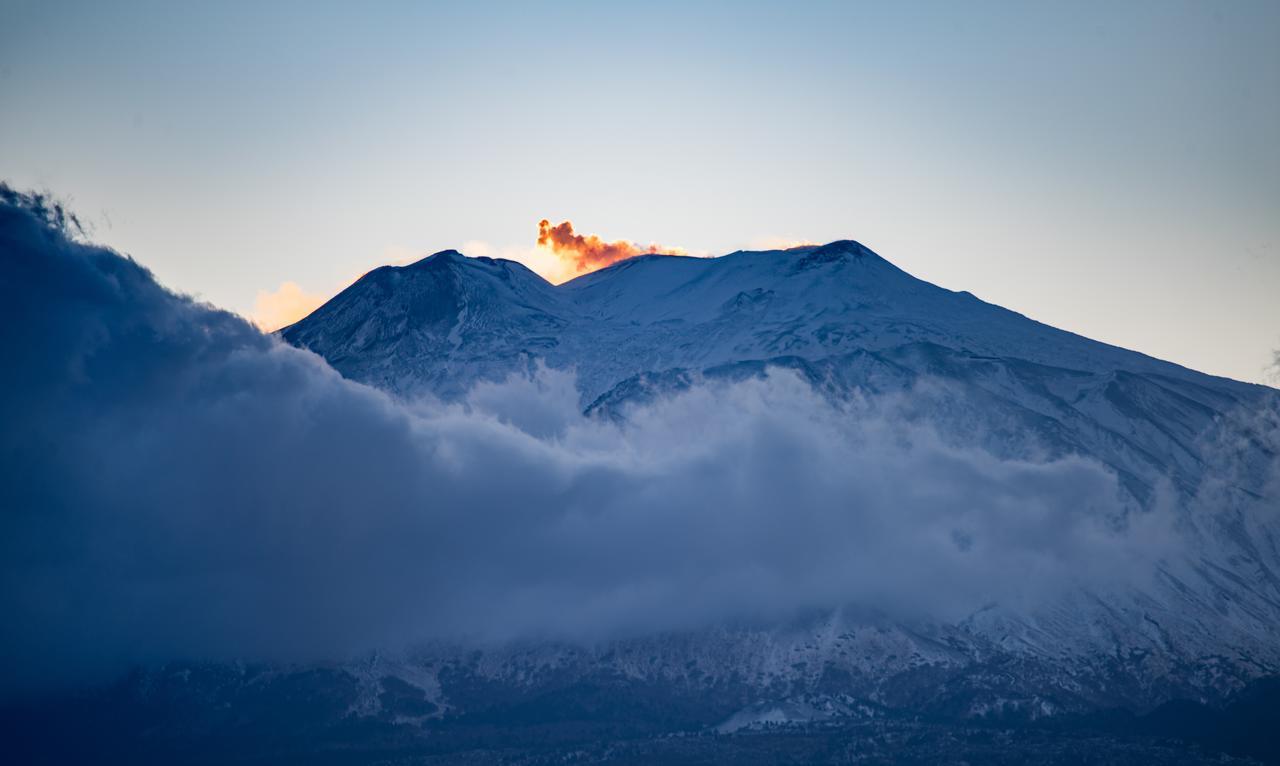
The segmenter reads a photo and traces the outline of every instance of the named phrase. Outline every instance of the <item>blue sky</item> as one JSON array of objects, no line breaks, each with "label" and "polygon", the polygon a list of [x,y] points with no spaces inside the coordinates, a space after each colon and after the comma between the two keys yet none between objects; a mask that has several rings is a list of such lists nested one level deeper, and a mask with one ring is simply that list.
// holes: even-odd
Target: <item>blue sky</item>
[{"label": "blue sky", "polygon": [[19,187],[46,188],[71,201],[101,241],[137,257],[169,285],[248,314],[261,294],[293,281],[306,293],[328,296],[369,267],[450,247],[531,259],[539,218],[570,219],[582,231],[713,254],[771,241],[857,238],[912,274],[1083,334],[1219,374],[1262,381],[1280,331],[1280,3],[753,3],[547,4],[95,3],[0,1],[0,176]]}]

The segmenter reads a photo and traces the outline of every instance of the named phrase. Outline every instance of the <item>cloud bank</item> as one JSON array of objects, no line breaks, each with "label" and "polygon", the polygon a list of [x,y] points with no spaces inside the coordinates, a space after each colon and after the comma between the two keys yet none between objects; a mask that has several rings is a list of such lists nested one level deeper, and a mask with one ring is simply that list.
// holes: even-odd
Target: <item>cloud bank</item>
[{"label": "cloud bank", "polygon": [[805,610],[860,603],[906,616],[957,619],[991,601],[1019,605],[1051,597],[1063,588],[1128,582],[1153,555],[1122,506],[1116,478],[1099,464],[1078,458],[1044,462],[1011,461],[950,443],[928,427],[907,424],[888,400],[835,405],[784,372],[737,384],[706,385],[628,412],[621,423],[581,415],[571,374],[554,370],[476,388],[464,403],[403,402],[339,376],[318,357],[262,334],[245,320],[166,290],[136,261],[72,238],[47,203],[3,189],[0,198],[0,335],[5,355],[0,414],[0,606],[8,625],[0,637],[5,692],[105,676],[133,663],[195,658],[320,659],[430,638],[477,640],[548,637],[581,641],[703,627],[724,620],[782,620]]}]

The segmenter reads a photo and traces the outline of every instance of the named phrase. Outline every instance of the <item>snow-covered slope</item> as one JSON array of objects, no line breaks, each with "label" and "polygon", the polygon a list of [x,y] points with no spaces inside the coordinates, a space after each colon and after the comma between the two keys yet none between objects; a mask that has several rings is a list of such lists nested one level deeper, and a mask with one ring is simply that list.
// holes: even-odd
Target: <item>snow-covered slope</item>
[{"label": "snow-covered slope", "polygon": [[[443,251],[407,267],[384,267],[371,272],[306,318],[281,332],[289,342],[316,351],[346,376],[406,396],[457,397],[478,382],[530,370],[536,361],[575,370],[584,409],[611,409],[706,375],[731,377],[754,374],[770,365],[796,369],[827,390],[905,390],[923,378],[944,380],[969,401],[982,400],[986,416],[1000,412],[1052,451],[1090,453],[1118,470],[1139,496],[1167,475],[1189,489],[1199,478],[1194,442],[1219,415],[1261,401],[1268,389],[1207,375],[1053,328],[963,293],[950,292],[910,276],[857,242],[839,241],[824,246],[760,252],[738,252],[714,259],[666,256],[640,256],[554,287],[520,264]],[[1000,438],[988,446],[1008,449]]]},{"label": "snow-covered slope", "polygon": [[444,250],[407,267],[384,267],[369,273],[305,319],[281,331],[290,342],[314,349],[350,377],[373,382],[402,394],[456,389],[490,376],[520,367],[513,359],[535,357],[578,368],[584,399],[589,401],[632,374],[679,367],[699,370],[732,362],[790,356],[813,360],[855,351],[878,351],[927,342],[973,356],[1008,358],[1091,373],[1127,372],[1165,376],[1177,381],[1212,386],[1232,396],[1248,396],[1260,388],[1216,378],[1049,327],[963,293],[950,292],[910,276],[857,242],[839,241],[823,246],[759,252],[740,251],[718,258],[639,256],[554,287],[517,262],[465,256]]},{"label": "snow-covered slope", "polygon": [[[575,370],[584,412],[622,418],[628,406],[705,380],[747,378],[774,366],[794,370],[830,397],[901,393],[913,417],[944,424],[957,439],[970,438],[1000,457],[1089,456],[1114,469],[1135,508],[1173,502],[1192,547],[1179,560],[1164,563],[1150,587],[1121,593],[1086,592],[1031,610],[990,609],[950,625],[904,626],[829,617],[808,626],[708,634],[697,640],[650,639],[631,648],[637,656],[662,658],[655,664],[636,665],[615,647],[597,653],[544,646],[471,663],[471,671],[493,683],[528,684],[550,672],[580,677],[601,671],[703,686],[731,676],[771,700],[833,690],[832,673],[844,680],[841,692],[888,704],[909,699],[986,710],[1005,705],[1029,712],[1115,703],[1151,704],[1178,692],[1217,693],[1280,670],[1280,527],[1273,473],[1278,442],[1264,414],[1275,412],[1276,391],[1204,374],[1047,326],[964,293],[948,291],[910,276],[857,242],[841,241],[818,247],[731,254],[715,259],[643,255],[554,287],[518,263],[440,252],[408,267],[376,269],[282,334],[289,342],[318,352],[343,374],[403,396],[459,397],[476,383],[530,370],[538,363]],[[808,698],[786,709],[812,709]]]},{"label": "snow-covered slope", "polygon": [[289,341],[314,349],[350,377],[401,392],[431,390],[445,396],[455,395],[478,379],[505,376],[512,368],[507,360],[555,347],[557,336],[567,328],[575,315],[572,305],[557,289],[520,264],[504,260],[466,258],[455,251],[442,251],[407,267],[382,267],[370,272],[301,322],[283,330]]}]

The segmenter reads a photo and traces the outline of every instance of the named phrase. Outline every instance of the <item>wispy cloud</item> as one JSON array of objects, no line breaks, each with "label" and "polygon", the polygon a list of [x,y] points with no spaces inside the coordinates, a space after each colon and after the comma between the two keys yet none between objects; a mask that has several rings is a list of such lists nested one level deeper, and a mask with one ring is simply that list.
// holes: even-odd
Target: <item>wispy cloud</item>
[{"label": "wispy cloud", "polygon": [[280,329],[305,317],[325,302],[327,297],[319,294],[307,292],[295,282],[285,281],[273,292],[259,291],[256,298],[251,319],[260,329],[270,332]]},{"label": "wispy cloud", "polygon": [[754,250],[784,250],[798,247],[813,246],[821,244],[810,240],[784,237],[765,237],[767,238],[756,239],[749,243],[748,248]]}]

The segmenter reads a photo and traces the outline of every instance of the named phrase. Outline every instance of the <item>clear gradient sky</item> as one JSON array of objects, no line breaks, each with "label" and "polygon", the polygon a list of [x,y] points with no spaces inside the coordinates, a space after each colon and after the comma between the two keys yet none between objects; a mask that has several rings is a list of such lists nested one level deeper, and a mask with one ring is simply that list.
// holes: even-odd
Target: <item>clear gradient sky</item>
[{"label": "clear gradient sky", "polygon": [[0,0],[0,177],[20,188],[46,189],[71,202],[98,240],[137,257],[170,286],[249,315],[260,295],[293,281],[306,293],[328,296],[368,268],[445,248],[531,259],[539,218],[571,219],[580,231],[714,254],[775,241],[856,238],[915,275],[1092,337],[1236,379],[1264,381],[1280,327],[1280,2],[842,3],[456,3],[156,3]]}]

